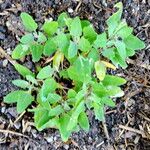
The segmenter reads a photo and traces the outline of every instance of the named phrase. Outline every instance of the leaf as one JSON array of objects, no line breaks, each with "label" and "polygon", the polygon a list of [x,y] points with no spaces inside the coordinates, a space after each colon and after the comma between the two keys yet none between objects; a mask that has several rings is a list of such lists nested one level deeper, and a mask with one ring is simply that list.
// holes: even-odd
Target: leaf
[{"label": "leaf", "polygon": [[49,65],[41,69],[39,73],[37,74],[37,78],[40,79],[45,79],[52,76],[54,72],[54,71]]},{"label": "leaf", "polygon": [[104,121],[105,119],[104,106],[102,105],[96,104],[98,103],[93,103],[94,110],[95,116],[95,118],[99,120],[100,121]]},{"label": "leaf", "polygon": [[24,89],[29,88],[30,84],[26,81],[25,80],[17,79],[18,80],[14,80],[11,82],[15,85]]},{"label": "leaf", "polygon": [[107,37],[105,32],[99,35],[97,35],[97,37],[95,41],[94,42],[94,46],[97,50],[97,48],[102,48],[106,47],[107,41]]},{"label": "leaf", "polygon": [[61,96],[60,96],[57,94],[53,93],[49,93],[47,98],[47,102],[48,100],[50,104],[53,104],[61,100]]},{"label": "leaf", "polygon": [[71,134],[71,131],[66,130],[67,128],[68,122],[69,124],[70,116],[68,114],[64,114],[64,115],[60,117],[59,122],[59,129],[61,136],[62,140],[65,142],[66,142]]},{"label": "leaf", "polygon": [[39,43],[43,43],[47,41],[47,39],[45,35],[41,32],[38,32],[38,37],[37,42]]},{"label": "leaf", "polygon": [[31,32],[36,30],[38,26],[37,24],[30,15],[24,12],[22,13],[21,14],[21,18],[24,26],[27,31]]},{"label": "leaf", "polygon": [[20,41],[21,43],[29,45],[27,44],[29,44],[33,42],[34,40],[33,34],[29,33],[25,35],[20,39]]},{"label": "leaf", "polygon": [[87,133],[89,130],[89,121],[87,116],[85,112],[81,112],[78,118],[78,120],[80,127],[86,131]]},{"label": "leaf", "polygon": [[106,73],[106,68],[104,64],[99,61],[98,61],[96,62],[95,63],[95,69],[97,77],[101,82],[105,77]]},{"label": "leaf", "polygon": [[38,83],[34,77],[30,75],[26,75],[26,79],[33,84],[38,85]]},{"label": "leaf", "polygon": [[43,54],[46,56],[50,56],[51,55],[56,51],[57,47],[55,43],[53,38],[51,38],[47,40],[44,46],[44,49]]},{"label": "leaf", "polygon": [[145,47],[145,45],[143,41],[142,41],[137,37],[133,35],[131,35],[127,37],[124,41],[125,44],[128,49],[135,50],[144,49]]},{"label": "leaf", "polygon": [[110,16],[106,22],[108,26],[108,29],[109,37],[111,37],[116,29],[117,29],[117,25],[118,26],[120,22],[123,9],[122,3],[120,2],[116,4],[115,7],[119,9],[118,11],[111,16]]},{"label": "leaf", "polygon": [[81,22],[79,18],[80,17],[75,17],[72,22],[71,25],[70,30],[70,34],[75,37],[80,37],[82,34],[82,29]]},{"label": "leaf", "polygon": [[27,68],[19,64],[14,64],[15,69],[24,77],[26,77],[26,75],[30,75],[34,77],[34,74]]},{"label": "leaf", "polygon": [[33,44],[33,46],[32,44],[30,48],[31,50],[32,58],[33,62],[38,62],[40,59],[43,52],[43,45],[37,44]]},{"label": "leaf", "polygon": [[124,93],[121,89],[120,87],[114,86],[107,86],[107,90],[108,96],[115,97],[121,97],[125,94]]},{"label": "leaf", "polygon": [[99,52],[97,49],[93,48],[92,48],[88,55],[88,58],[93,60],[93,62],[95,62],[99,60],[99,55],[100,57]]},{"label": "leaf", "polygon": [[76,107],[72,113],[71,117],[70,118],[69,122],[67,126],[67,130],[70,131],[71,131],[76,127],[78,122],[78,118],[81,112],[84,111],[85,107],[84,105],[84,101],[81,101],[78,105],[77,107],[76,105]]},{"label": "leaf", "polygon": [[17,112],[20,113],[24,111],[31,103],[34,99],[30,94],[24,91],[18,90],[19,91],[15,91],[10,93],[6,96],[4,98],[4,102],[7,103],[13,103],[17,102]]},{"label": "leaf", "polygon": [[44,31],[44,32],[50,36],[52,35],[57,31],[58,27],[58,23],[55,21],[46,21],[43,26],[42,28]]},{"label": "leaf", "polygon": [[57,35],[54,40],[55,40],[55,42],[59,50],[62,51],[66,56],[68,54],[67,49],[68,51],[69,43],[69,39],[68,39],[66,34],[62,33],[61,33]]},{"label": "leaf", "polygon": [[84,52],[88,52],[91,48],[90,42],[82,36],[79,42],[79,49]]},{"label": "leaf", "polygon": [[15,59],[20,59],[24,57],[25,57],[25,56],[28,52],[28,46],[26,46],[19,44],[19,46],[18,44],[14,50],[13,50],[12,54],[12,58]]},{"label": "leaf", "polygon": [[126,47],[124,43],[124,42],[117,40],[118,41],[114,41],[116,42],[114,43],[120,56],[123,60],[126,58]]},{"label": "leaf", "polygon": [[57,21],[58,21],[58,23],[59,27],[63,27],[66,26],[66,20],[68,17],[67,13],[64,12],[60,14]]},{"label": "leaf", "polygon": [[96,40],[97,36],[97,34],[93,28],[94,27],[90,25],[86,27],[84,27],[83,32],[83,36],[91,43],[92,43]]},{"label": "leaf", "polygon": [[135,54],[135,50],[131,49],[126,49],[127,55],[129,57],[134,55]]},{"label": "leaf", "polygon": [[52,108],[49,112],[49,116],[52,116],[50,117],[54,116],[58,116],[64,112],[64,111],[61,105],[57,105],[56,107]]},{"label": "leaf", "polygon": [[71,89],[69,89],[67,95],[68,98],[74,98],[76,95],[77,94],[75,90]]},{"label": "leaf", "polygon": [[102,62],[105,66],[114,70],[116,70],[116,67],[112,64],[106,61],[101,61],[101,64]]},{"label": "leaf", "polygon": [[90,25],[90,22],[87,20],[81,20],[81,25],[83,30],[84,28],[85,27],[86,27]]},{"label": "leaf", "polygon": [[129,27],[127,25],[125,26],[117,32],[117,36],[123,38],[121,39],[126,39],[128,36],[132,34],[133,30],[133,28]]},{"label": "leaf", "polygon": [[55,68],[58,72],[59,70],[60,64],[63,63],[64,57],[63,53],[59,51],[57,51],[54,56],[53,59],[53,68]]},{"label": "leaf", "polygon": [[77,55],[77,51],[78,49],[76,43],[75,43],[71,41],[70,40],[70,44],[68,50],[68,58],[70,59]]},{"label": "leaf", "polygon": [[102,54],[105,58],[106,57],[111,60],[112,60],[113,56],[114,58],[115,56],[114,48],[106,48],[108,49],[104,49],[102,52]]},{"label": "leaf", "polygon": [[107,106],[111,107],[115,107],[116,106],[113,100],[107,97],[103,97],[101,100],[101,102]]},{"label": "leaf", "polygon": [[126,83],[126,80],[120,77],[111,75],[106,75],[103,81],[102,80],[103,85],[107,86],[110,85],[114,86],[118,86],[122,85]]},{"label": "leaf", "polygon": [[52,78],[47,78],[43,83],[41,90],[41,92],[40,96],[42,100],[42,101],[46,101],[49,93],[54,92],[56,88],[58,88],[57,82]]}]

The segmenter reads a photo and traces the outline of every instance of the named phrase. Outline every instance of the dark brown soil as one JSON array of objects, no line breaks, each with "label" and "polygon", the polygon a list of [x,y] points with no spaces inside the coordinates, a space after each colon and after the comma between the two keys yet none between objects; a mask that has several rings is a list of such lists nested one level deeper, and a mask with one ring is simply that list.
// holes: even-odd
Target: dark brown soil
[{"label": "dark brown soil", "polygon": [[[128,82],[124,87],[125,95],[124,97],[116,100],[117,106],[115,109],[106,108],[106,122],[110,138],[110,142],[106,138],[102,124],[94,119],[94,115],[89,112],[89,115],[91,126],[89,133],[81,131],[72,135],[70,140],[66,143],[63,143],[60,138],[59,132],[53,129],[48,129],[41,132],[37,131],[31,124],[33,121],[32,117],[30,113],[25,113],[18,122],[11,126],[12,122],[14,122],[18,116],[16,112],[15,105],[7,105],[3,103],[2,99],[8,92],[14,90],[15,88],[11,83],[12,80],[20,77],[11,65],[7,61],[5,58],[0,59],[0,150],[5,150],[10,149],[15,150],[30,149],[41,150],[45,149],[56,150],[54,149],[63,150],[74,150],[78,149],[83,150],[112,150],[110,149],[119,150],[150,150],[150,99],[150,66],[148,70],[148,65],[150,65],[150,0],[123,0],[124,8],[123,17],[127,20],[128,24],[134,28],[134,33],[141,39],[145,41],[146,45],[145,49],[137,53],[134,57],[130,58],[129,65],[126,70],[119,69],[117,73],[118,74],[126,78]],[[20,13],[24,11],[30,13],[40,25],[44,22],[45,18],[51,18],[56,19],[61,12],[68,12],[72,17],[77,15],[83,18],[90,20],[93,24],[98,32],[103,32],[106,26],[105,21],[113,11],[113,7],[117,0],[112,1],[110,0],[82,0],[82,2],[75,0],[0,0],[0,45],[9,55],[19,40],[17,40],[24,32],[19,17]],[[122,130],[119,125],[121,125],[129,127],[145,133],[146,137],[143,136],[132,131]],[[2,133],[1,130],[8,130],[23,134],[28,137],[23,137],[19,135]],[[29,57],[24,64],[25,65],[32,69],[33,65]],[[25,126],[28,122],[30,124],[26,127]]]}]

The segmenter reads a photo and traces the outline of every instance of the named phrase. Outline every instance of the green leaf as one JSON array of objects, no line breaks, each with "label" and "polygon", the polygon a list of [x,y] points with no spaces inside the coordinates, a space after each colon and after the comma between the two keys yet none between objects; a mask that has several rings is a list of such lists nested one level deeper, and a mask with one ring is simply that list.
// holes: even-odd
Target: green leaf
[{"label": "green leaf", "polygon": [[25,44],[29,44],[33,42],[34,40],[33,34],[29,33],[27,34],[25,34],[20,40],[21,43]]},{"label": "green leaf", "polygon": [[78,118],[78,120],[80,127],[86,131],[87,133],[89,130],[89,121],[87,116],[85,112],[81,112]]},{"label": "green leaf", "polygon": [[91,43],[92,43],[96,40],[97,36],[97,34],[93,28],[94,27],[90,25],[86,27],[84,27],[83,32],[84,37]]},{"label": "green leaf", "polygon": [[105,77],[106,73],[106,66],[102,63],[100,61],[96,61],[98,62],[95,62],[95,69],[97,77],[101,82]]},{"label": "green leaf", "polygon": [[26,46],[19,44],[19,46],[18,44],[14,50],[13,50],[12,54],[12,58],[15,59],[20,59],[24,57],[25,57],[25,56],[28,52],[28,46]]},{"label": "green leaf", "polygon": [[49,78],[45,80],[42,86],[41,91],[40,98],[41,96],[42,101],[46,101],[47,99],[48,94],[55,91],[56,88],[58,88],[58,85],[56,81],[52,78]]},{"label": "green leaf", "polygon": [[59,129],[61,136],[62,140],[65,142],[66,142],[71,134],[71,131],[66,130],[67,128],[68,122],[69,124],[70,116],[68,114],[64,114],[61,118],[60,116],[59,123]]},{"label": "green leaf", "polygon": [[142,41],[137,37],[133,35],[131,35],[127,37],[124,41],[125,44],[127,48],[133,50],[137,50],[145,48],[145,45],[143,41]]},{"label": "green leaf", "polygon": [[113,56],[114,58],[115,56],[114,48],[106,48],[108,49],[104,49],[102,52],[102,55],[107,58],[111,60],[112,60]]},{"label": "green leaf", "polygon": [[36,30],[38,26],[37,24],[30,15],[24,12],[22,13],[21,14],[21,18],[24,26],[27,31],[31,32]]},{"label": "green leaf", "polygon": [[15,69],[24,77],[26,77],[26,75],[30,75],[34,77],[34,74],[27,68],[19,64],[14,64]]},{"label": "green leaf", "polygon": [[114,86],[118,86],[122,85],[126,83],[126,80],[120,77],[111,75],[106,75],[103,81],[102,80],[103,85],[107,86],[111,85]]},{"label": "green leaf", "polygon": [[88,58],[93,60],[93,62],[95,62],[99,60],[100,54],[99,56],[99,51],[97,49],[93,48],[92,48],[88,55]]},{"label": "green leaf", "polygon": [[26,79],[33,84],[38,85],[38,83],[34,77],[30,75],[26,75]]},{"label": "green leaf", "polygon": [[82,29],[81,22],[79,17],[75,17],[72,22],[71,25],[70,30],[70,34],[75,37],[80,37],[82,34]]},{"label": "green leaf", "polygon": [[82,36],[79,42],[79,49],[84,52],[86,52],[90,51],[91,47],[90,42],[86,39],[83,37]]},{"label": "green leaf", "polygon": [[24,89],[29,88],[30,84],[26,81],[25,80],[17,79],[18,80],[14,80],[11,82],[15,85]]},{"label": "green leaf", "polygon": [[49,93],[47,98],[47,102],[48,100],[50,104],[53,104],[61,100],[61,96],[60,96],[57,94],[53,93]]},{"label": "green leaf", "polygon": [[54,72],[54,68],[53,70],[49,65],[41,69],[39,73],[37,74],[37,78],[40,79],[45,79],[52,76]]},{"label": "green leaf", "polygon": [[122,38],[123,39],[127,38],[128,36],[132,34],[133,28],[129,27],[127,25],[125,26],[117,32],[117,36]]},{"label": "green leaf", "polygon": [[15,91],[10,93],[6,96],[4,98],[4,102],[9,103],[13,103],[17,102],[17,112],[20,113],[24,111],[31,103],[34,99],[30,94],[24,91],[18,90],[19,91]]},{"label": "green leaf", "polygon": [[38,37],[37,42],[42,43],[46,42],[47,38],[46,37],[42,32],[38,32]]},{"label": "green leaf", "polygon": [[68,50],[68,58],[70,59],[77,55],[77,52],[78,48],[76,44],[77,43],[72,42],[71,40],[70,43]]},{"label": "green leaf", "polygon": [[59,50],[62,51],[66,56],[67,52],[69,45],[69,39],[68,39],[66,34],[62,33],[61,33],[57,35],[54,40],[55,40],[55,42]]},{"label": "green leaf", "polygon": [[123,9],[122,3],[120,2],[116,4],[115,7],[120,9],[110,17],[109,18],[106,22],[108,26],[108,29],[109,37],[111,37],[117,28],[120,22]]},{"label": "green leaf", "polygon": [[90,25],[90,22],[87,20],[81,20],[81,25],[83,30],[84,28],[85,27],[86,27]]},{"label": "green leaf", "polygon": [[43,27],[44,32],[50,36],[54,34],[57,30],[58,26],[58,23],[55,21],[46,21],[43,26],[42,29]]},{"label": "green leaf", "polygon": [[124,42],[117,40],[118,41],[114,41],[116,42],[114,43],[120,56],[124,61],[126,57],[126,47],[124,43]]},{"label": "green leaf", "polygon": [[32,44],[30,48],[31,50],[32,58],[33,62],[38,62],[40,59],[43,52],[43,45],[37,44],[33,44],[33,46]]},{"label": "green leaf", "polygon": [[131,49],[126,49],[127,56],[129,57],[134,55],[135,54],[135,50]]},{"label": "green leaf", "polygon": [[59,27],[63,27],[66,26],[66,20],[68,17],[67,13],[64,12],[60,14],[57,21],[58,21],[58,23]]},{"label": "green leaf", "polygon": [[107,91],[108,95],[106,96],[117,97],[121,97],[125,94],[124,93],[121,89],[120,87],[114,86],[107,86],[106,89],[107,87]]},{"label": "green leaf", "polygon": [[93,103],[94,110],[95,116],[95,118],[99,120],[100,121],[104,121],[105,119],[104,106],[102,105],[96,104],[98,103]]},{"label": "green leaf", "polygon": [[54,116],[58,116],[64,112],[64,111],[61,105],[57,105],[56,107],[52,108],[49,112],[49,116],[52,116],[50,117]]},{"label": "green leaf", "polygon": [[76,95],[77,94],[75,90],[71,89],[69,89],[67,94],[68,98],[74,98]]},{"label": "green leaf", "polygon": [[106,33],[105,32],[99,35],[97,35],[97,37],[95,41],[94,42],[94,46],[97,50],[97,48],[102,48],[106,47],[107,39]]},{"label": "green leaf", "polygon": [[44,47],[43,55],[44,54],[46,56],[50,56],[51,55],[56,51],[57,47],[55,43],[53,38],[49,39],[48,39],[45,44]]},{"label": "green leaf", "polygon": [[107,97],[103,97],[101,100],[102,103],[107,106],[111,107],[115,107],[116,106],[113,100]]}]

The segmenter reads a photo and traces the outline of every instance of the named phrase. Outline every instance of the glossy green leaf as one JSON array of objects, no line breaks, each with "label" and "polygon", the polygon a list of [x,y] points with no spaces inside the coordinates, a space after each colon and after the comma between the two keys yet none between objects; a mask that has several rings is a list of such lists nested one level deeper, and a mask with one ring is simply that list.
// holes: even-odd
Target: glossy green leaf
[{"label": "glossy green leaf", "polygon": [[71,24],[70,30],[70,34],[75,37],[80,37],[82,34],[82,29],[81,22],[79,18],[80,17],[75,17],[77,18],[74,18]]},{"label": "glossy green leaf", "polygon": [[34,76],[34,74],[27,68],[26,67],[19,64],[14,64],[15,69],[24,77],[26,77],[26,75],[29,75]]},{"label": "glossy green leaf", "polygon": [[22,13],[21,14],[21,18],[24,26],[27,31],[31,32],[36,30],[38,26],[37,24],[30,15],[24,12]]},{"label": "glossy green leaf", "polygon": [[49,112],[49,116],[52,116],[50,117],[54,116],[58,116],[64,112],[64,111],[61,105],[57,105],[56,107],[52,108]]},{"label": "glossy green leaf", "polygon": [[56,51],[57,47],[55,43],[53,38],[49,39],[48,39],[45,44],[44,47],[43,55],[44,54],[46,56],[50,56],[51,55]]},{"label": "glossy green leaf", "polygon": [[101,82],[105,77],[106,73],[106,66],[102,63],[100,61],[96,61],[98,62],[95,62],[95,69],[97,77]]},{"label": "glossy green leaf", "polygon": [[131,35],[127,37],[124,41],[125,44],[128,49],[137,50],[145,48],[145,45],[143,41],[142,41],[137,37],[133,35]]},{"label": "glossy green leaf", "polygon": [[91,47],[90,42],[86,39],[83,37],[82,36],[79,42],[79,49],[84,52],[86,52],[90,51]]},{"label": "glossy green leaf", "polygon": [[76,95],[77,94],[75,90],[71,89],[69,89],[67,94],[68,98],[74,98]]},{"label": "glossy green leaf", "polygon": [[47,98],[47,102],[48,100],[50,104],[53,104],[61,100],[61,96],[57,95],[59,94],[53,93],[49,93]]},{"label": "glossy green leaf", "polygon": [[37,44],[33,44],[32,46],[31,44],[30,51],[31,49],[32,58],[33,62],[38,62],[40,59],[43,52],[43,45]]},{"label": "glossy green leaf", "polygon": [[111,107],[115,107],[116,106],[114,101],[111,99],[107,97],[103,97],[101,100],[101,104],[102,103],[107,106]]},{"label": "glossy green leaf", "polygon": [[60,27],[64,27],[66,24],[66,20],[68,17],[67,13],[64,12],[60,14],[57,21],[58,21],[59,28]]},{"label": "glossy green leaf", "polygon": [[77,55],[77,51],[78,49],[77,44],[71,41],[70,40],[70,44],[68,50],[68,58],[70,59]]},{"label": "glossy green leaf", "polygon": [[97,35],[97,37],[95,41],[94,42],[94,47],[97,48],[102,48],[106,47],[107,39],[106,33],[105,32],[99,35]]},{"label": "glossy green leaf", "polygon": [[26,79],[33,84],[38,85],[38,83],[36,79],[32,76],[30,75],[26,75]]},{"label": "glossy green leaf", "polygon": [[46,21],[43,26],[42,28],[44,31],[44,32],[50,36],[52,35],[57,31],[58,27],[58,23],[55,21]]},{"label": "glossy green leaf", "polygon": [[87,116],[85,112],[81,112],[78,118],[78,120],[80,127],[86,131],[87,133],[89,130],[89,121]]},{"label": "glossy green leaf", "polygon": [[107,86],[111,85],[114,86],[118,86],[122,85],[126,83],[126,80],[120,77],[111,75],[106,75],[103,81],[102,80],[103,85]]},{"label": "glossy green leaf", "polygon": [[98,50],[94,48],[92,48],[88,55],[88,58],[93,60],[93,62],[95,62],[99,60],[100,55]]},{"label": "glossy green leaf", "polygon": [[24,89],[29,88],[30,85],[27,81],[19,79],[15,79],[17,80],[13,80],[12,83],[17,86]]},{"label": "glossy green leaf", "polygon": [[40,79],[45,79],[52,76],[54,72],[54,68],[53,70],[49,65],[41,69],[39,73],[37,74],[37,78]]},{"label": "glossy green leaf", "polygon": [[114,86],[107,86],[107,92],[108,96],[115,97],[122,97],[124,94],[124,92],[122,91],[120,87]]}]

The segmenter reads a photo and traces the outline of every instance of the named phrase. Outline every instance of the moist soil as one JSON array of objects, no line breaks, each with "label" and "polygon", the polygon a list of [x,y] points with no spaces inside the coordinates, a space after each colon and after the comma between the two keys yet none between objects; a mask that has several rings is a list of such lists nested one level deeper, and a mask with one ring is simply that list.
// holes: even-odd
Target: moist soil
[{"label": "moist soil", "polygon": [[[110,73],[124,77],[128,81],[127,84],[122,87],[125,92],[125,96],[116,100],[116,107],[112,109],[106,107],[106,124],[109,136],[109,141],[106,137],[106,134],[101,122],[96,121],[92,113],[91,112],[87,112],[90,119],[90,131],[87,133],[81,130],[80,132],[72,134],[71,138],[65,143],[63,143],[57,130],[51,129],[47,129],[40,132],[36,130],[32,123],[33,121],[32,114],[26,112],[16,123],[12,124],[18,117],[16,110],[15,105],[8,105],[3,103],[3,97],[11,91],[15,90],[17,88],[10,83],[15,79],[20,78],[20,75],[15,70],[13,66],[9,63],[7,59],[0,57],[0,150],[23,150],[21,149],[30,150],[48,150],[46,149],[55,150],[131,150],[150,150],[150,73],[150,0],[123,0],[124,9],[123,18],[126,19],[127,23],[134,28],[134,34],[138,36],[142,40],[144,40],[146,44],[146,48],[142,51],[138,51],[136,55],[128,60],[129,65],[126,70],[119,69],[116,73],[110,70]],[[80,16],[81,18],[90,20],[99,34],[106,28],[106,20],[114,11],[113,7],[117,0],[112,1],[110,0],[66,0],[0,0],[0,46],[9,54],[10,54],[18,42],[18,38],[24,34],[24,30],[21,24],[19,16],[21,12],[27,12],[33,16],[40,27],[46,18],[47,19],[53,18],[55,20],[61,12],[67,12],[71,16]],[[25,61],[19,62],[31,69],[34,69],[34,65],[31,61],[30,57],[27,57]],[[8,131],[12,131],[13,132],[8,134]]]}]

